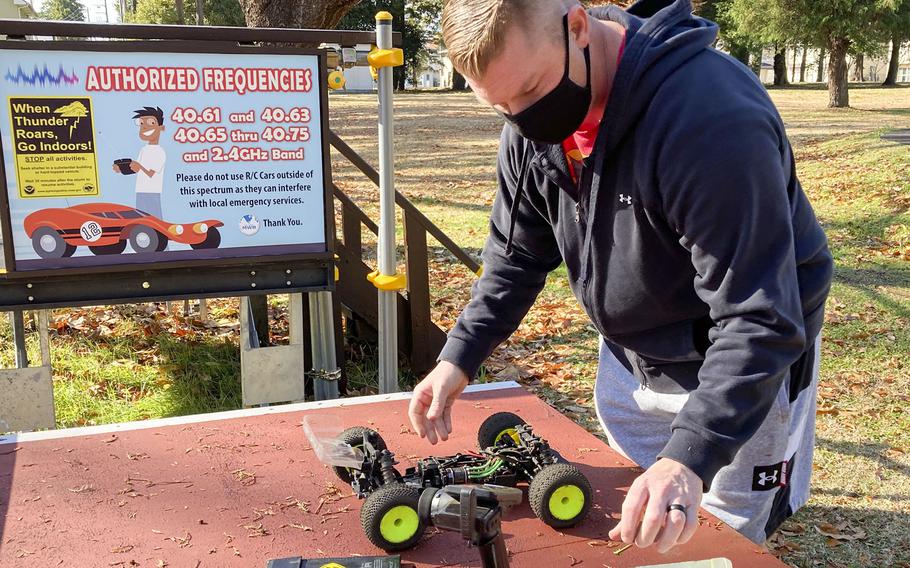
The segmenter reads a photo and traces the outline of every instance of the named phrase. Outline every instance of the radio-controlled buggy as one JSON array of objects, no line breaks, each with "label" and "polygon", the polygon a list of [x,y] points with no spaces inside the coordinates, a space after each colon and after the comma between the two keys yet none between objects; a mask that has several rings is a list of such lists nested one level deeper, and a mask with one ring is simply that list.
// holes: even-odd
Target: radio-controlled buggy
[{"label": "radio-controlled buggy", "polygon": [[423,458],[402,474],[394,467],[399,463],[377,431],[359,426],[345,430],[335,439],[340,446],[348,448],[363,462],[356,466],[333,465],[339,478],[350,485],[358,496],[365,499],[361,512],[362,527],[366,535],[373,544],[389,552],[407,549],[415,545],[421,538],[426,525],[417,508],[422,491],[457,484],[483,484],[514,487],[520,484],[528,484],[528,496],[531,508],[535,515],[551,527],[562,528],[574,526],[584,518],[591,506],[593,493],[589,481],[575,466],[567,462],[540,437],[517,415],[502,411],[487,418],[478,431],[479,452],[459,453],[452,456]]}]

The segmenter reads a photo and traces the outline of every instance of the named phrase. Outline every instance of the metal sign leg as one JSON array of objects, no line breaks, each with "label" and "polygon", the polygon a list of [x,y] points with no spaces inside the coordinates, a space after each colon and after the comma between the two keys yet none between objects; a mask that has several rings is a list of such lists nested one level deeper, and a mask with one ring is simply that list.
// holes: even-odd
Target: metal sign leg
[{"label": "metal sign leg", "polygon": [[16,367],[21,369],[29,366],[28,357],[26,347],[24,321],[24,315],[22,310],[16,310],[10,313],[10,319],[12,327],[13,336],[15,347],[15,357]]},{"label": "metal sign leg", "polygon": [[336,358],[334,329],[333,325],[331,292],[323,291],[307,294],[310,308],[310,318],[313,361],[315,399],[320,400],[334,399],[339,397],[338,381],[341,375]]}]

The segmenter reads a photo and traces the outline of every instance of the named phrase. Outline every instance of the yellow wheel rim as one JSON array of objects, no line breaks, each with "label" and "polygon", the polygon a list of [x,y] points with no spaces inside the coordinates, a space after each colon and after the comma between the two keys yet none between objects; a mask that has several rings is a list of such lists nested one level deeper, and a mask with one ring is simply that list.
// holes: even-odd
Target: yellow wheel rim
[{"label": "yellow wheel rim", "polygon": [[548,505],[550,513],[557,519],[566,521],[571,520],[578,516],[582,510],[585,504],[585,496],[581,489],[575,485],[564,485],[557,488],[550,497]]},{"label": "yellow wheel rim", "polygon": [[380,532],[383,538],[387,541],[394,544],[398,544],[406,541],[415,535],[419,526],[419,521],[416,509],[402,504],[391,509],[384,514],[380,522]]},{"label": "yellow wheel rim", "polygon": [[498,445],[501,439],[508,437],[512,439],[516,445],[519,445],[520,439],[517,430],[514,428],[509,428],[500,432],[496,437],[494,441],[494,445]]}]

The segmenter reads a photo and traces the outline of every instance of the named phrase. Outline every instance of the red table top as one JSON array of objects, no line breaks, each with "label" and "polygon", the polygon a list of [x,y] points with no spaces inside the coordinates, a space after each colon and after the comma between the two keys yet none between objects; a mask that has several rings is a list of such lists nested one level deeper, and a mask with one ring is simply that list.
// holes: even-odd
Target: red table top
[{"label": "red table top", "polygon": [[[514,383],[470,389],[454,406],[455,432],[448,442],[432,447],[409,429],[406,394],[293,405],[103,427],[68,430],[0,438],[0,566],[79,566],[264,567],[268,559],[301,555],[305,557],[382,555],[363,535],[359,520],[360,501],[316,458],[299,426],[306,413],[333,413],[347,426],[366,425],[380,432],[405,469],[419,456],[452,454],[475,448],[477,427],[490,414],[501,411],[517,412],[566,458],[578,465],[594,486],[596,502],[586,520],[577,527],[559,533],[534,517],[526,501],[506,513],[503,530],[513,566],[607,566],[616,568],[723,557],[731,559],[736,568],[785,566],[772,556],[705,513],[693,541],[662,556],[652,549],[630,548],[617,555],[620,545],[608,541],[607,533],[615,523],[625,493],[639,469],[576,424]],[[403,560],[422,566],[480,566],[479,554],[456,534],[429,530],[417,548],[403,553]]]}]

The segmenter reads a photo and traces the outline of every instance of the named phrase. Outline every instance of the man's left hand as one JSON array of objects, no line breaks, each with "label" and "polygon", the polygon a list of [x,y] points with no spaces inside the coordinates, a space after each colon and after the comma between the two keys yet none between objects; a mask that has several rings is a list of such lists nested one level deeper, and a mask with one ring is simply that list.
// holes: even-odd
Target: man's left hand
[{"label": "man's left hand", "polygon": [[[609,536],[611,540],[620,540],[628,544],[634,543],[643,548],[656,544],[658,552],[665,553],[674,546],[688,542],[697,528],[698,509],[702,498],[702,479],[686,466],[669,458],[661,458],[634,481],[623,504],[619,524],[610,531]],[[670,509],[670,505],[682,505],[686,510]]]}]

